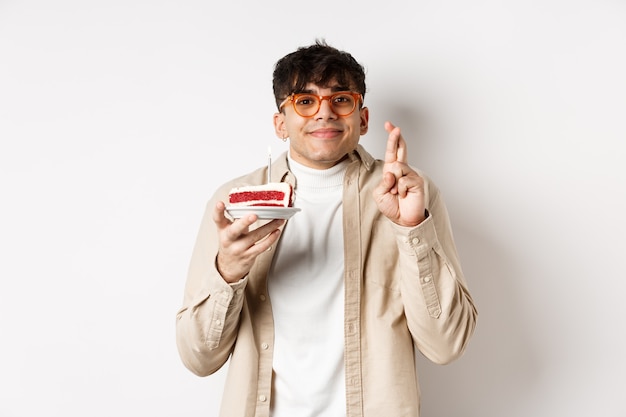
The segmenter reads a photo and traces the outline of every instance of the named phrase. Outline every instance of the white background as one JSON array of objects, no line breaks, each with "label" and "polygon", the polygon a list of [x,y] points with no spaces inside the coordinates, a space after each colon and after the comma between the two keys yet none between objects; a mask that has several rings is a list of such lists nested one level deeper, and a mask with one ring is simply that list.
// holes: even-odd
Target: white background
[{"label": "white background", "polygon": [[382,123],[388,119],[401,126],[408,142],[410,162],[426,171],[442,189],[449,208],[464,269],[480,313],[477,331],[465,356],[449,366],[435,366],[420,358],[423,417],[626,416],[625,243],[626,173],[622,143],[626,137],[626,2],[595,0],[428,1],[292,1],[100,0],[86,1],[0,0],[0,404],[0,416],[217,416],[225,372],[201,379],[189,373],[179,360],[175,345],[175,314],[181,303],[187,265],[206,200],[220,183],[266,163],[268,145],[275,156],[287,148],[273,133],[271,75],[275,60],[318,37],[352,53],[367,69],[371,128],[361,142],[377,157],[382,157],[386,137]]}]

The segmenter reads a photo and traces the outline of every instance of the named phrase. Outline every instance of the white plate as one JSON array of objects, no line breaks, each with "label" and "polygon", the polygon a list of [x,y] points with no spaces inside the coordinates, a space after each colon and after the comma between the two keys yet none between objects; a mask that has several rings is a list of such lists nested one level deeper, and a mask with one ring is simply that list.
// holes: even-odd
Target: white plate
[{"label": "white plate", "polygon": [[237,219],[249,214],[256,214],[259,219],[288,219],[302,209],[293,207],[280,207],[258,206],[243,207],[238,206],[236,207],[226,207],[226,210],[232,217]]}]

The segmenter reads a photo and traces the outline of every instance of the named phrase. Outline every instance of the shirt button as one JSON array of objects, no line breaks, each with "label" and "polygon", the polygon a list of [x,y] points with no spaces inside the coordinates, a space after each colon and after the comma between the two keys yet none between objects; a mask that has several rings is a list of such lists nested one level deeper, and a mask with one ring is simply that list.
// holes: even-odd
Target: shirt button
[{"label": "shirt button", "polygon": [[268,398],[264,395],[260,395],[259,398],[259,399],[261,402],[265,402],[267,399]]},{"label": "shirt button", "polygon": [[240,295],[243,293],[243,289],[237,289],[236,292],[239,296]]},{"label": "shirt button", "polygon": [[269,348],[269,344],[265,343],[264,342],[261,346],[263,350],[267,350]]},{"label": "shirt button", "polygon": [[221,320],[217,319],[215,322],[216,325],[219,326],[221,325]]},{"label": "shirt button", "polygon": [[432,280],[431,279],[430,277],[426,277],[422,280],[426,283],[428,283]]},{"label": "shirt button", "polygon": [[420,240],[419,238],[415,237],[412,239],[412,243],[415,245],[419,244]]},{"label": "shirt button", "polygon": [[265,301],[266,300],[266,296],[262,294],[262,295],[259,296],[259,298],[261,301]]}]

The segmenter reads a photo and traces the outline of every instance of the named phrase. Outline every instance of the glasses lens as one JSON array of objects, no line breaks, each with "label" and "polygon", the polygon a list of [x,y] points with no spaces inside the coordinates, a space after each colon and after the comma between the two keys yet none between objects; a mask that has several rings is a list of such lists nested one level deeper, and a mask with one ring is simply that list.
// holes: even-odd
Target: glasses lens
[{"label": "glasses lens", "polygon": [[339,93],[332,96],[331,97],[330,101],[333,111],[338,115],[342,116],[350,114],[354,110],[356,103],[355,98],[349,93]]},{"label": "glasses lens", "polygon": [[318,110],[320,102],[318,96],[313,95],[300,94],[295,96],[293,101],[294,107],[297,113],[305,117],[313,116]]}]

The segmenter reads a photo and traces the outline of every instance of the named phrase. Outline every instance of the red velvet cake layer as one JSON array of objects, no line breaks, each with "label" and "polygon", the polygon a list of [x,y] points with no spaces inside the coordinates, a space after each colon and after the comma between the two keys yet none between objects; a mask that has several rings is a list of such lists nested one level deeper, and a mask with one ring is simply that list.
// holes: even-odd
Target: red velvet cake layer
[{"label": "red velvet cake layer", "polygon": [[[271,205],[283,205],[281,204],[276,204],[275,201],[282,201],[285,197],[285,193],[278,191],[245,191],[243,192],[235,193],[230,195],[230,203],[238,203],[242,202],[251,201],[261,200],[270,202],[274,201],[274,204],[268,204]],[[264,205],[259,203],[258,203],[254,205]]]}]

